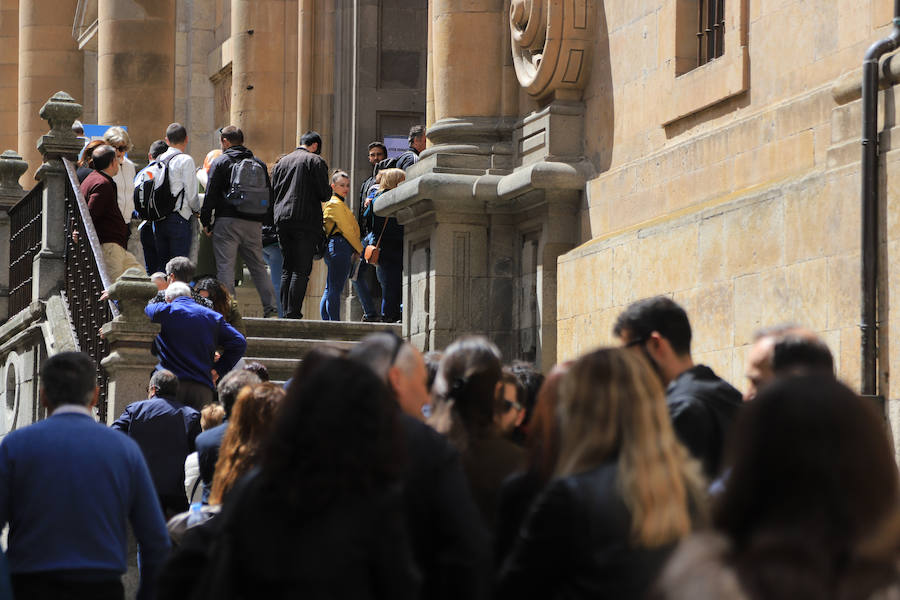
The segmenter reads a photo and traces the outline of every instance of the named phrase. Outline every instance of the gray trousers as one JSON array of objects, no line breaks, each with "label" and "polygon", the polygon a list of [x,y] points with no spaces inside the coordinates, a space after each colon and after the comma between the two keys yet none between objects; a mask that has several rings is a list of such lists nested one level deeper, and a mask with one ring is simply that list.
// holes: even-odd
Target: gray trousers
[{"label": "gray trousers", "polygon": [[243,219],[223,217],[216,218],[213,230],[212,243],[216,263],[217,279],[226,286],[230,294],[234,295],[234,269],[237,253],[240,252],[242,258],[249,270],[262,303],[265,313],[277,312],[277,306],[273,284],[263,259],[261,231],[261,223]]}]

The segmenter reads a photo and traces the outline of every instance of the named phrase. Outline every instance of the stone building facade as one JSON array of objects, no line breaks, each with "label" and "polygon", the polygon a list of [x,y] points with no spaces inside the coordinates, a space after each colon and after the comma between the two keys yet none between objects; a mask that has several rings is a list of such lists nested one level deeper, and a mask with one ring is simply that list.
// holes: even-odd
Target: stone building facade
[{"label": "stone building facade", "polygon": [[[313,127],[324,133],[328,164],[350,168],[356,187],[366,173],[365,144],[425,119],[430,143],[404,185],[377,200],[377,211],[396,216],[406,227],[404,274],[404,333],[424,349],[438,349],[460,334],[488,332],[507,356],[536,360],[544,367],[612,340],[612,321],[627,304],[642,297],[667,293],[686,306],[694,321],[696,358],[742,387],[745,355],[756,327],[792,320],[818,330],[833,350],[841,377],[855,386],[860,383],[860,64],[868,46],[891,31],[891,0],[478,0],[353,0],[0,0],[0,147],[17,148],[34,169],[34,141],[42,130],[35,108],[57,89],[82,91],[87,121],[128,123],[140,154],[170,120],[185,121],[192,135],[190,150],[198,161],[215,143],[215,130],[228,121],[243,127],[250,147],[268,161],[294,146],[297,133]],[[900,69],[887,66],[880,96],[882,202],[877,391],[887,399],[894,422],[900,417],[890,373],[900,362],[900,345],[890,343],[899,318],[890,308],[900,284],[892,260],[900,241],[900,208],[896,207],[898,162],[892,143],[898,105],[893,84]]]}]

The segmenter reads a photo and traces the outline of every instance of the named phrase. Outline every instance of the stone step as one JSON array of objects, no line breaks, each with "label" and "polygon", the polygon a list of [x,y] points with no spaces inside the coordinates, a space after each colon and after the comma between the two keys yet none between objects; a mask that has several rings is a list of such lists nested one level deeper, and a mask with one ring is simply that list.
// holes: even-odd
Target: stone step
[{"label": "stone step", "polygon": [[318,340],[357,341],[369,334],[384,331],[392,331],[400,336],[402,330],[401,324],[371,323],[340,321],[327,321],[287,319],[269,319],[245,317],[243,321],[248,338],[281,338],[313,341]]},{"label": "stone step", "polygon": [[264,337],[248,336],[245,357],[262,357],[257,360],[268,367],[268,362],[272,359],[300,360],[308,352],[313,348],[324,343],[328,343],[335,346],[346,348],[352,347],[357,341],[340,340],[304,339],[277,337]]},{"label": "stone step", "polygon": [[266,366],[271,381],[279,385],[283,385],[283,382],[289,379],[293,376],[295,370],[302,360],[290,358],[277,358],[250,356],[245,356],[245,362],[256,361]]}]

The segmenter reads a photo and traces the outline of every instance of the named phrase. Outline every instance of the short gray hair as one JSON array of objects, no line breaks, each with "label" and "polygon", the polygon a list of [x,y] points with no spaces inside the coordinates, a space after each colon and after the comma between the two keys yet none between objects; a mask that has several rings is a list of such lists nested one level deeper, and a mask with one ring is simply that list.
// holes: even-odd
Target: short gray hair
[{"label": "short gray hair", "polygon": [[245,386],[250,386],[262,383],[260,377],[251,371],[240,369],[234,369],[225,375],[218,381],[217,388],[219,399],[225,410],[227,417],[230,417],[231,411],[239,393]]},{"label": "short gray hair", "polygon": [[177,281],[170,284],[166,289],[164,295],[166,301],[170,302],[178,297],[191,297],[191,290],[188,284],[178,281]]},{"label": "short gray hair", "polygon": [[164,397],[174,398],[177,394],[178,382],[177,376],[169,370],[161,369],[154,372],[149,383],[149,387],[155,388],[157,395]]},{"label": "short gray hair", "polygon": [[166,262],[165,271],[166,275],[173,275],[177,281],[188,283],[193,279],[196,269],[195,265],[189,258],[182,256],[177,256]]}]

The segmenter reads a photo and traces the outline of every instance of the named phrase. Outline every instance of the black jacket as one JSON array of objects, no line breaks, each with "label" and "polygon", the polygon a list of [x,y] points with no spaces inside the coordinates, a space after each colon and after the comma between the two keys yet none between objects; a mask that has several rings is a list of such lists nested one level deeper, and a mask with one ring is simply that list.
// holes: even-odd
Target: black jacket
[{"label": "black jacket", "polygon": [[[246,158],[253,158],[253,153],[242,145],[229,147],[222,155],[214,160],[210,166],[208,183],[200,217],[201,224],[208,228],[212,221],[212,214],[215,210],[215,218],[238,218],[252,221],[263,222],[267,215],[261,215],[241,213],[225,201],[225,197],[228,192],[231,181],[232,170],[237,163]],[[266,172],[266,184],[270,194],[269,206],[271,207],[274,199],[266,165],[260,159],[254,159],[260,164]]]},{"label": "black jacket", "polygon": [[404,477],[406,510],[414,553],[423,577],[420,597],[424,600],[476,600],[489,597],[491,562],[489,534],[482,525],[480,515],[470,492],[457,452],[446,439],[430,427],[406,414],[401,416],[401,425],[408,454],[407,470]]},{"label": "black jacket", "polygon": [[719,377],[706,365],[697,365],[681,374],[668,385],[667,392],[667,402],[674,428],[680,440],[702,464],[704,473],[709,480],[713,480],[721,470],[724,445],[742,402],[741,393]]},{"label": "black jacket", "polygon": [[274,221],[276,225],[287,224],[301,229],[318,230],[322,228],[323,218],[321,204],[330,198],[332,191],[330,187],[327,164],[321,157],[303,148],[299,148],[284,157],[274,166],[272,181],[275,194]]},{"label": "black jacket", "polygon": [[516,541],[515,546],[499,573],[497,600],[515,600],[639,599],[644,597],[674,546],[670,545],[653,549],[635,547],[631,541],[631,515],[620,494],[617,483],[617,462],[610,462],[592,470],[552,481],[536,502]]}]

